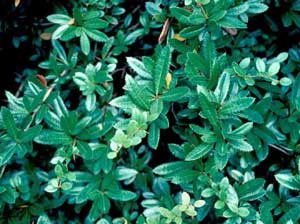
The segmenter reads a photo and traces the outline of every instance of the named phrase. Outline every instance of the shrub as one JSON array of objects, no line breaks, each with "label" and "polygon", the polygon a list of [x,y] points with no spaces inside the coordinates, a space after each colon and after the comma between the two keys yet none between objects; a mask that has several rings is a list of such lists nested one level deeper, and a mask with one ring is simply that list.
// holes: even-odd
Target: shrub
[{"label": "shrub", "polygon": [[[121,223],[177,223],[298,223],[300,219],[298,193],[300,189],[300,81],[299,70],[300,54],[298,42],[300,1],[222,0],[159,0],[146,2],[118,0],[78,0],[63,4],[54,4],[53,13],[40,22],[43,26],[33,35],[39,35],[41,39],[34,42],[38,48],[48,52],[49,57],[42,60],[36,69],[24,74],[20,96],[6,91],[8,105],[1,108],[0,123],[0,200],[1,222],[6,223]],[[291,40],[288,44],[281,41],[288,36]],[[19,7],[20,1],[15,1],[15,7]]]}]

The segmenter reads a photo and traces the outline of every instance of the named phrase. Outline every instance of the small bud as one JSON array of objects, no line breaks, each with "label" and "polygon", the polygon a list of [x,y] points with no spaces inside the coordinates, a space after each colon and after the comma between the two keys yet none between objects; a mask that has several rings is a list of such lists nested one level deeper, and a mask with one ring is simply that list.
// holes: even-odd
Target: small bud
[{"label": "small bud", "polygon": [[69,20],[68,25],[72,25],[75,24],[75,19],[73,18]]},{"label": "small bud", "polygon": [[186,39],[182,37],[178,34],[174,34],[174,39],[175,39],[181,42],[185,41]]},{"label": "small bud", "polygon": [[166,80],[166,88],[169,89],[171,81],[172,81],[172,77],[171,73],[167,73]]},{"label": "small bud", "polygon": [[15,0],[15,4],[14,2],[15,7],[18,7],[21,1],[19,0]]},{"label": "small bud", "polygon": [[41,35],[40,33],[40,38],[43,40],[51,40],[52,34],[50,33],[42,33]]},{"label": "small bud", "polygon": [[237,34],[237,29],[233,28],[223,28],[227,33],[233,36]]},{"label": "small bud", "polygon": [[37,74],[36,76],[38,80],[39,78],[39,80],[43,86],[48,87],[47,85],[47,81],[43,75]]}]

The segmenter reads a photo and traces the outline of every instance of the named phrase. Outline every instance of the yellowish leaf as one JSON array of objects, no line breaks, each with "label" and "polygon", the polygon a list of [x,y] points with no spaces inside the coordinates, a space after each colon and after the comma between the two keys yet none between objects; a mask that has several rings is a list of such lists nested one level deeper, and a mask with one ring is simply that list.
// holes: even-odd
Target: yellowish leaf
[{"label": "yellowish leaf", "polygon": [[21,1],[19,0],[15,0],[15,4],[14,2],[15,7],[18,7]]},{"label": "yellowish leaf", "polygon": [[73,18],[69,20],[68,25],[72,25],[75,24],[75,19]]},{"label": "yellowish leaf", "polygon": [[40,38],[43,40],[51,40],[51,35],[52,37],[51,33],[45,33],[47,32],[40,34]]},{"label": "yellowish leaf", "polygon": [[167,73],[166,80],[166,88],[169,89],[171,81],[172,81],[172,77],[171,73]]},{"label": "yellowish leaf", "polygon": [[182,42],[183,41],[185,41],[185,38],[182,37],[178,34],[174,34],[174,39],[175,39]]}]

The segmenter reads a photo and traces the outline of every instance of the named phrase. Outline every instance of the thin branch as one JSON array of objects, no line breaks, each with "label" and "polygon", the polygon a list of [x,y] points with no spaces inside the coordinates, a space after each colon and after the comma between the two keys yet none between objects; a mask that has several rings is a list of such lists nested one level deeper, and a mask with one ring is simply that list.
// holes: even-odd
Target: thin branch
[{"label": "thin branch", "polygon": [[6,166],[5,164],[2,168],[2,169],[0,173],[0,179],[1,179],[3,175],[6,168]]},{"label": "thin branch", "polygon": [[202,13],[207,21],[209,19],[208,15],[206,11],[201,3],[196,4],[201,8]]},{"label": "thin branch", "polygon": [[17,96],[17,99],[20,95],[24,87],[25,83],[23,80],[17,91],[15,95],[16,98]]},{"label": "thin branch", "polygon": [[285,154],[290,156],[291,154],[287,152],[280,146],[275,145],[273,144],[269,144],[269,146]]},{"label": "thin branch", "polygon": [[32,116],[30,121],[24,130],[25,131],[27,131],[30,127],[33,122],[36,115],[41,108],[42,106],[46,101],[54,89],[56,87],[57,83],[61,77],[62,77],[66,74],[68,70],[64,70],[60,75],[53,83],[47,91],[44,96],[42,100],[42,101],[37,108],[33,111]]}]

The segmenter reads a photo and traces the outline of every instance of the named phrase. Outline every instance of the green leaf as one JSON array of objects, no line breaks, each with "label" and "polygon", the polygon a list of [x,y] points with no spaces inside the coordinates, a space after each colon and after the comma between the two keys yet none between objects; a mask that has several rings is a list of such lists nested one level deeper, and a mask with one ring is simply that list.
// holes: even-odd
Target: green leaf
[{"label": "green leaf", "polygon": [[60,44],[58,40],[52,39],[52,44],[54,48],[58,54],[60,58],[60,60],[61,58],[66,65],[68,64],[68,62],[67,57],[64,49],[61,44]]},{"label": "green leaf", "polygon": [[248,56],[247,58],[244,58],[241,62],[240,60],[239,67],[241,67],[243,69],[247,68],[250,64],[251,60]]},{"label": "green leaf", "polygon": [[209,17],[209,20],[212,21],[216,22],[223,18],[227,13],[227,11],[223,10],[218,10],[214,11]]},{"label": "green leaf", "polygon": [[248,108],[254,103],[255,99],[256,98],[250,97],[234,97],[234,99],[232,99],[229,101],[227,101],[221,109],[220,112],[221,115],[228,114],[233,114],[244,110]]},{"label": "green leaf", "polygon": [[256,67],[259,72],[265,72],[266,71],[266,67],[265,63],[261,58],[257,58],[256,63]]},{"label": "green leaf", "polygon": [[88,143],[81,141],[77,141],[77,146],[81,157],[86,160],[93,160],[94,158],[93,154],[93,150],[91,148],[88,144]]},{"label": "green leaf", "polygon": [[190,152],[188,154],[185,159],[187,161],[191,161],[199,159],[205,156],[206,155],[212,150],[213,146],[212,144],[203,143],[201,144],[196,147]]},{"label": "green leaf", "polygon": [[222,27],[228,28],[232,28],[245,29],[247,28],[247,25],[237,18],[235,17],[229,16],[225,16],[222,20],[218,21],[217,24]]},{"label": "green leaf", "polygon": [[255,14],[258,14],[264,12],[268,9],[268,6],[262,3],[250,3],[249,6],[249,10],[248,8],[247,12]]},{"label": "green leaf", "polygon": [[275,75],[279,72],[280,68],[280,64],[277,62],[272,63],[271,65],[268,69],[269,76],[270,74],[271,76]]},{"label": "green leaf", "polygon": [[9,109],[3,107],[1,111],[4,127],[5,127],[8,133],[8,135],[16,141],[17,141],[20,133],[15,123],[14,118]]},{"label": "green leaf", "polygon": [[204,188],[206,189],[202,190],[201,195],[202,197],[206,198],[213,197],[211,196],[215,195],[215,191],[213,189],[209,188]]},{"label": "green leaf", "polygon": [[21,134],[21,142],[24,143],[31,141],[37,136],[38,136],[42,129],[42,126],[41,125],[37,125],[37,126],[32,127],[25,131]]},{"label": "green leaf", "polygon": [[283,52],[281,53],[277,56],[276,57],[271,59],[272,60],[268,60],[268,64],[279,63],[280,63],[284,61],[289,57],[289,54],[287,52]]},{"label": "green leaf", "polygon": [[262,178],[258,178],[256,179],[250,180],[245,183],[244,183],[239,187],[237,192],[240,200],[248,201],[252,201],[257,200],[264,196],[265,194],[265,190],[263,189],[265,182],[266,181]]},{"label": "green leaf", "polygon": [[176,144],[168,144],[169,149],[172,154],[176,157],[180,159],[184,159],[185,155],[183,147],[180,146]]},{"label": "green leaf", "polygon": [[91,111],[95,108],[96,104],[96,94],[89,94],[91,95],[87,95],[85,103],[86,109],[89,111]]},{"label": "green leaf", "polygon": [[276,173],[275,178],[280,184],[281,185],[289,189],[294,190],[300,191],[300,182],[298,181],[296,181],[295,177],[291,174],[277,174]]},{"label": "green leaf", "polygon": [[173,173],[175,173],[183,169],[191,169],[193,165],[191,163],[182,161],[176,161],[178,162],[173,162],[165,163],[160,165],[155,168],[154,167],[153,173],[157,174],[158,175],[167,175]]},{"label": "green leaf", "polygon": [[154,15],[162,13],[162,9],[156,4],[152,2],[146,2],[145,6],[147,11],[148,12],[152,15]]},{"label": "green leaf", "polygon": [[280,85],[284,86],[288,86],[292,84],[292,80],[291,79],[287,77],[284,77],[279,80],[280,84]]},{"label": "green leaf", "polygon": [[106,34],[97,30],[89,29],[84,29],[84,31],[88,37],[89,36],[92,39],[99,42],[107,42],[109,39]]},{"label": "green leaf", "polygon": [[171,182],[174,184],[181,184],[188,183],[194,180],[199,176],[199,172],[194,170],[189,170],[191,169],[183,170],[184,169],[177,171],[177,172],[167,176],[166,178],[171,179]]},{"label": "green leaf", "polygon": [[153,122],[150,126],[149,130],[148,141],[149,146],[154,149],[157,149],[159,143],[160,135],[160,128],[154,123]]},{"label": "green leaf", "polygon": [[127,57],[126,59],[128,64],[130,67],[131,68],[139,75],[144,78],[148,79],[152,79],[152,78],[151,74],[147,71],[143,63],[137,59],[132,57]]},{"label": "green leaf", "polygon": [[252,129],[253,125],[253,123],[252,122],[248,122],[246,123],[235,129],[235,130],[230,133],[234,134],[243,135],[247,133]]},{"label": "green leaf", "polygon": [[129,179],[136,176],[139,173],[134,169],[129,168],[121,166],[115,169],[115,171],[114,175],[116,179],[117,180],[121,181]]},{"label": "green leaf", "polygon": [[207,70],[210,81],[210,83],[214,80],[213,73],[213,69],[217,54],[215,44],[210,35],[206,34],[203,41],[203,45],[201,50],[204,57],[206,61],[204,62],[206,65]]},{"label": "green leaf", "polygon": [[108,220],[103,218],[99,220],[96,224],[111,224],[109,223],[111,222],[107,221]]},{"label": "green leaf", "polygon": [[254,150],[252,146],[253,145],[251,145],[247,142],[241,139],[237,139],[239,140],[229,140],[229,143],[234,149],[245,152],[249,152]]},{"label": "green leaf", "polygon": [[102,29],[108,27],[109,23],[107,21],[97,18],[93,18],[95,19],[90,19],[85,22],[83,26],[84,28],[92,30],[90,29]]},{"label": "green leaf", "polygon": [[134,43],[136,40],[138,38],[144,34],[144,29],[142,28],[138,29],[137,29],[134,31],[129,33],[126,37],[124,41],[125,41],[126,45],[130,45]]},{"label": "green leaf", "polygon": [[240,207],[239,209],[238,207],[238,212],[239,216],[243,217],[247,217],[250,213],[248,209],[249,208],[244,207]]},{"label": "green leaf", "polygon": [[54,31],[52,35],[52,39],[57,39],[61,38],[63,34],[67,31],[68,28],[69,30],[69,26],[70,25],[67,24],[63,25],[59,27]]},{"label": "green leaf", "polygon": [[137,83],[130,75],[126,75],[126,78],[125,76],[126,83],[125,90],[127,90],[130,98],[134,103],[137,106],[141,109],[144,110],[149,110],[150,108],[150,103],[153,97],[151,93],[144,87],[137,84]]},{"label": "green leaf", "polygon": [[177,101],[185,97],[189,94],[189,88],[187,87],[177,87],[172,89],[171,89],[167,92],[162,94],[159,98],[165,101]]},{"label": "green leaf", "polygon": [[52,223],[48,216],[45,214],[40,216],[39,217],[37,221],[37,224],[51,224]]},{"label": "green leaf", "polygon": [[158,116],[160,115],[163,109],[163,101],[161,99],[157,99],[153,101],[150,108],[150,113],[152,114],[156,114]]},{"label": "green leaf", "polygon": [[127,201],[132,200],[136,198],[136,194],[130,191],[124,190],[108,190],[110,191],[106,192],[106,195],[110,198],[114,200],[123,201]]},{"label": "green leaf", "polygon": [[109,211],[110,207],[110,202],[108,198],[101,192],[102,193],[97,193],[95,199],[89,212],[88,216],[91,221],[95,221],[99,218],[101,214],[106,213]]},{"label": "green leaf", "polygon": [[172,220],[173,216],[174,216],[172,212],[165,208],[161,207],[159,209],[160,216],[161,214],[162,216]]},{"label": "green leaf", "polygon": [[66,15],[60,14],[53,14],[51,15],[50,15],[47,17],[48,21],[52,22],[52,23],[64,25],[64,24],[68,24],[69,22],[72,18]]},{"label": "green leaf", "polygon": [[4,148],[3,145],[0,145],[1,146],[0,151],[0,167],[9,162],[9,161],[13,156],[18,149],[17,145],[14,143],[10,143],[12,144],[6,145]]},{"label": "green leaf", "polygon": [[72,138],[64,133],[56,131],[44,129],[44,130],[41,131],[40,135],[34,138],[34,141],[40,144],[47,145],[67,145],[72,144]]},{"label": "green leaf", "polygon": [[240,15],[241,14],[247,11],[249,7],[249,4],[246,2],[242,4],[229,9],[227,12],[227,15],[234,16]]},{"label": "green leaf", "polygon": [[64,191],[68,191],[72,189],[73,185],[71,182],[64,182],[61,187],[62,190]]},{"label": "green leaf", "polygon": [[125,96],[122,96],[115,98],[111,101],[110,102],[109,104],[112,106],[116,107],[121,108],[124,110],[132,109],[136,106],[135,105],[133,102],[128,96],[124,95]]},{"label": "green leaf", "polygon": [[100,193],[98,198],[97,199],[97,205],[100,211],[100,212],[105,213],[107,213],[109,211],[110,207],[110,203],[108,197],[101,193]]},{"label": "green leaf", "polygon": [[190,20],[189,18],[191,14],[191,12],[183,8],[177,7],[171,7],[170,9],[171,15],[175,18],[180,22],[184,24],[190,24]]},{"label": "green leaf", "polygon": [[202,28],[201,26],[189,26],[191,27],[184,28],[184,29],[180,31],[179,35],[183,38],[190,38],[198,36],[201,32],[202,31],[201,27]]},{"label": "green leaf", "polygon": [[218,84],[214,92],[218,97],[220,103],[223,103],[227,96],[229,90],[230,82],[230,75],[225,73],[223,73],[219,79]]},{"label": "green leaf", "polygon": [[154,82],[154,91],[157,96],[165,84],[165,82],[166,76],[169,70],[170,62],[171,58],[171,54],[170,47],[167,46],[162,49],[159,54],[156,62],[153,80]]},{"label": "green leaf", "polygon": [[292,92],[291,96],[293,105],[295,106],[298,111],[300,111],[300,75],[298,75],[295,80],[292,87]]},{"label": "green leaf", "polygon": [[215,105],[208,101],[207,97],[204,94],[200,93],[199,94],[199,103],[202,110],[201,113],[208,119],[210,123],[214,128],[218,127],[218,123],[217,113]]},{"label": "green leaf", "polygon": [[86,34],[87,33],[82,32],[80,38],[80,45],[82,52],[86,55],[88,55],[90,51],[90,42]]}]

